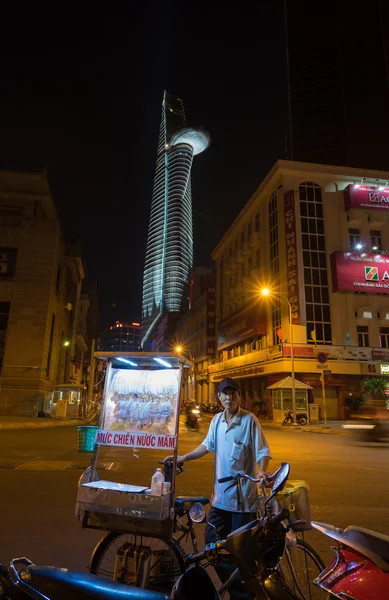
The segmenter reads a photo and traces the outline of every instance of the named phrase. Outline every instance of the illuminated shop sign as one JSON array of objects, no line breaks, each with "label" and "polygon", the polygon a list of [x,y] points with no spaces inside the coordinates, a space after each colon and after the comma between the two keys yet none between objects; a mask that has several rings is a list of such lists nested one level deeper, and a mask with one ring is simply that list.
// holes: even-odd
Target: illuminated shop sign
[{"label": "illuminated shop sign", "polygon": [[381,374],[389,375],[389,364],[381,364],[380,367]]},{"label": "illuminated shop sign", "polygon": [[389,188],[385,188],[377,186],[359,185],[349,185],[344,191],[345,210],[347,211],[351,209],[363,209],[389,211]]},{"label": "illuminated shop sign", "polygon": [[218,330],[218,351],[226,347],[243,341],[258,334],[266,334],[266,309],[263,304],[255,303],[247,306],[220,322]]},{"label": "illuminated shop sign", "polygon": [[287,260],[286,267],[287,292],[292,312],[292,323],[300,323],[300,307],[298,281],[297,253],[296,232],[296,222],[295,207],[294,190],[291,190],[284,194],[284,213],[285,223],[286,245],[286,256]]},{"label": "illuminated shop sign", "polygon": [[350,292],[358,292],[386,294],[389,293],[389,255],[380,255],[356,252],[345,252],[337,251],[331,254],[331,266],[333,291]]}]

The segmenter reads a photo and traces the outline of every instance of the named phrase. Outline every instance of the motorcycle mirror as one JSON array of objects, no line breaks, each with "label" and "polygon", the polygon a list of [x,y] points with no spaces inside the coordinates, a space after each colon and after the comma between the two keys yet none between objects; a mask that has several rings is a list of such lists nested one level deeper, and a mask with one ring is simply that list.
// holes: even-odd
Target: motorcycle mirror
[{"label": "motorcycle mirror", "polygon": [[202,523],[205,519],[206,515],[205,510],[203,506],[200,502],[195,502],[190,509],[189,514],[191,520],[197,523]]},{"label": "motorcycle mirror", "polygon": [[281,463],[280,467],[276,473],[272,485],[272,493],[276,493],[282,490],[289,476],[290,471],[290,467],[289,463]]}]

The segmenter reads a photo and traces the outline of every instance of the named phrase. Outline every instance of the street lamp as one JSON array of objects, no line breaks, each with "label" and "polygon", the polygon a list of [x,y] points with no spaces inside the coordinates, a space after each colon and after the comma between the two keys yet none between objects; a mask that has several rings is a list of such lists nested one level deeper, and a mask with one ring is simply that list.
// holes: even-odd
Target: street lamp
[{"label": "street lamp", "polygon": [[261,291],[261,295],[264,297],[268,297],[274,295],[278,296],[286,301],[288,305],[289,316],[290,336],[291,358],[292,389],[292,405],[293,425],[297,425],[296,418],[296,405],[295,382],[294,355],[293,335],[292,314],[292,309],[291,304],[288,298],[284,295],[278,292],[274,292],[264,287]]},{"label": "street lamp", "polygon": [[[195,397],[191,399],[196,399],[196,378],[195,365],[193,357],[190,352],[178,344],[176,347],[175,345],[175,351],[179,354],[183,354],[183,355],[187,354],[189,357],[190,362],[192,363],[192,367],[191,372],[193,369],[193,372],[190,377],[192,381],[192,376],[193,378],[193,383],[191,380],[191,395]],[[189,397],[189,392],[188,395]]]}]

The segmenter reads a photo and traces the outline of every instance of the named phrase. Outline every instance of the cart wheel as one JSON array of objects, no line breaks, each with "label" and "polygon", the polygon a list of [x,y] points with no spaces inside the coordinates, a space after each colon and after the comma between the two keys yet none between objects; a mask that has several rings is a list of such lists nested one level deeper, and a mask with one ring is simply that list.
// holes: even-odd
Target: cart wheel
[{"label": "cart wheel", "polygon": [[109,532],[102,537],[97,544],[92,554],[89,567],[90,573],[113,580],[116,559],[118,551],[125,544],[137,544],[143,547],[148,546],[156,559],[148,562],[145,570],[140,573],[136,580],[128,581],[125,576],[120,582],[139,587],[170,593],[177,577],[184,573],[184,564],[182,559],[184,552],[181,546],[176,542],[168,542],[159,538],[116,532]]}]

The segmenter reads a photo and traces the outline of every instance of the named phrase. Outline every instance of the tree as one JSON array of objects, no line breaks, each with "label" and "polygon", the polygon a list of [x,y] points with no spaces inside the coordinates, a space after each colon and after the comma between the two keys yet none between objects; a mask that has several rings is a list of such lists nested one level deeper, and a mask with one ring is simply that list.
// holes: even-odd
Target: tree
[{"label": "tree", "polygon": [[382,399],[386,399],[385,390],[389,383],[387,379],[383,377],[367,377],[362,380],[361,385],[361,391],[363,394],[365,393],[373,397],[377,394],[381,394],[380,395]]}]

